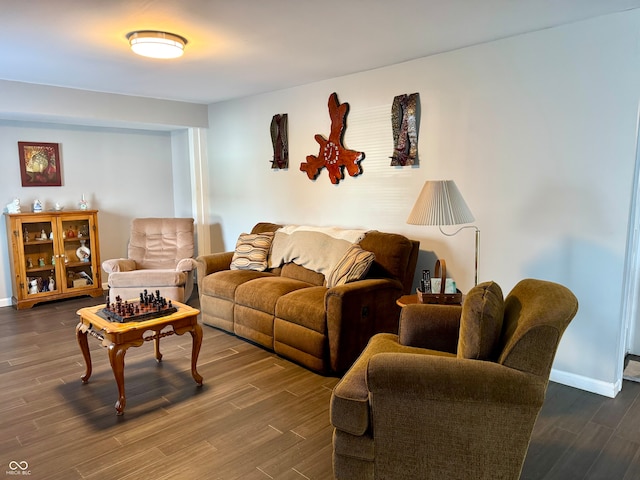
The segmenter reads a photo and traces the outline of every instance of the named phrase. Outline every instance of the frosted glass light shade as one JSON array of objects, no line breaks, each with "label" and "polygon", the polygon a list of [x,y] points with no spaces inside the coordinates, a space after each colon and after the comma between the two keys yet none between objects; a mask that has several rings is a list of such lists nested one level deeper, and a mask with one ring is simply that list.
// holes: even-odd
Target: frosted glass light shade
[{"label": "frosted glass light shade", "polygon": [[154,31],[138,31],[127,34],[127,38],[134,53],[147,57],[165,59],[176,58],[183,55],[185,46],[188,42],[184,37],[166,32]]},{"label": "frosted glass light shade", "polygon": [[475,220],[457,187],[454,181],[450,180],[445,180],[441,181],[426,181],[416,202],[407,220],[407,224],[422,225],[455,225],[473,222]]}]

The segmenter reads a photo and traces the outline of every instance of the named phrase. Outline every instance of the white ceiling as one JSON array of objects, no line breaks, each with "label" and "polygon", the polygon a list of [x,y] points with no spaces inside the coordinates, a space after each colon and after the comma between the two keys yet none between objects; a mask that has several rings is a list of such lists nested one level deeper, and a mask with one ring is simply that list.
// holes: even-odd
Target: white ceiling
[{"label": "white ceiling", "polygon": [[[401,62],[521,33],[542,29],[640,6],[640,0],[181,0],[0,0],[0,79],[208,104],[227,99],[282,89]],[[125,34],[140,29],[164,30],[182,35],[189,40],[184,57],[174,60],[153,60],[134,55],[129,49]]]}]

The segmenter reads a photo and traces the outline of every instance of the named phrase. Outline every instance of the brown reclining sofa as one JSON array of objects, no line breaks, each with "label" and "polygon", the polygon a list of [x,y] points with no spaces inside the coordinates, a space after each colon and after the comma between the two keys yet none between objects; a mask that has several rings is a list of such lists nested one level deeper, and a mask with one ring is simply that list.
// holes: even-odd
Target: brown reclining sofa
[{"label": "brown reclining sofa", "polygon": [[[249,269],[230,269],[235,252],[216,253],[197,257],[197,275],[203,323],[232,333],[271,350],[312,370],[323,374],[342,373],[350,367],[374,334],[381,332],[397,332],[400,308],[395,302],[400,296],[411,292],[420,243],[397,234],[367,231],[359,242],[361,248],[375,255],[373,262],[362,279],[329,288],[324,275],[293,262],[260,271]],[[278,230],[282,226],[272,223],[257,223],[250,234],[261,234]],[[320,249],[312,255],[324,255]]]}]

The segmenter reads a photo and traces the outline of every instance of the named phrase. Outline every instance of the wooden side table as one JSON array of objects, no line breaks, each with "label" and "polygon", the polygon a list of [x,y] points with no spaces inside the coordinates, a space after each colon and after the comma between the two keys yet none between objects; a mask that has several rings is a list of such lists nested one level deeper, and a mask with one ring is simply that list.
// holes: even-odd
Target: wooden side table
[{"label": "wooden side table", "polygon": [[[144,342],[153,340],[155,345],[155,356],[158,363],[162,358],[159,348],[160,338],[176,334],[181,336],[188,331],[192,337],[191,374],[198,386],[202,386],[203,378],[197,371],[196,365],[203,337],[202,329],[198,322],[199,310],[172,300],[173,305],[177,308],[176,312],[162,317],[136,322],[121,323],[109,321],[101,311],[106,305],[83,308],[76,313],[80,316],[80,321],[76,327],[76,336],[86,364],[86,373],[80,377],[83,383],[87,383],[92,373],[91,359],[87,336],[89,335],[101,341],[103,346],[107,348],[110,362],[117,385],[119,396],[115,406],[118,415],[123,415],[126,402],[124,383],[124,358],[128,347],[140,347]],[[152,334],[144,336],[149,330]],[[163,331],[168,326],[170,330]]]},{"label": "wooden side table", "polygon": [[[418,296],[417,294],[411,294],[409,295],[404,295],[397,299],[396,302],[398,306],[403,307],[410,304],[415,304],[419,303]],[[457,303],[455,304],[441,304],[444,305],[449,305],[458,306],[462,305]],[[464,295],[462,295],[462,299],[464,302]]]},{"label": "wooden side table", "polygon": [[416,294],[411,294],[409,295],[404,295],[397,299],[396,302],[398,306],[403,307],[410,304],[414,304],[418,303],[418,295]]}]

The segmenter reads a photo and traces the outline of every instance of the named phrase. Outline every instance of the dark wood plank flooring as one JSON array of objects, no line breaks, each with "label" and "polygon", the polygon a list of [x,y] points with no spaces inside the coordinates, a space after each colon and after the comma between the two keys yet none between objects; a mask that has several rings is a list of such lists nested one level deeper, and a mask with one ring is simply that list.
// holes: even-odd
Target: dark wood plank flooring
[{"label": "dark wood plank flooring", "polygon": [[[117,417],[114,408],[117,392],[105,349],[94,339],[90,339],[94,372],[88,385],[80,384],[84,366],[74,333],[79,308],[97,303],[89,297],[37,305],[33,309],[17,311],[10,307],[0,307],[0,473],[10,470],[10,462],[27,462],[32,479],[214,479],[279,480],[332,479],[331,458],[331,430],[328,414],[330,393],[338,379],[318,375],[254,345],[206,326],[198,367],[205,380],[203,388],[197,388],[190,374],[190,335],[162,338],[163,363],[155,363],[152,343],[127,351],[125,374],[127,402],[125,416]],[[640,479],[640,383],[625,382],[622,392],[614,400],[551,382],[544,407],[537,423],[523,472],[522,479]],[[197,297],[190,303],[197,307]]]}]

